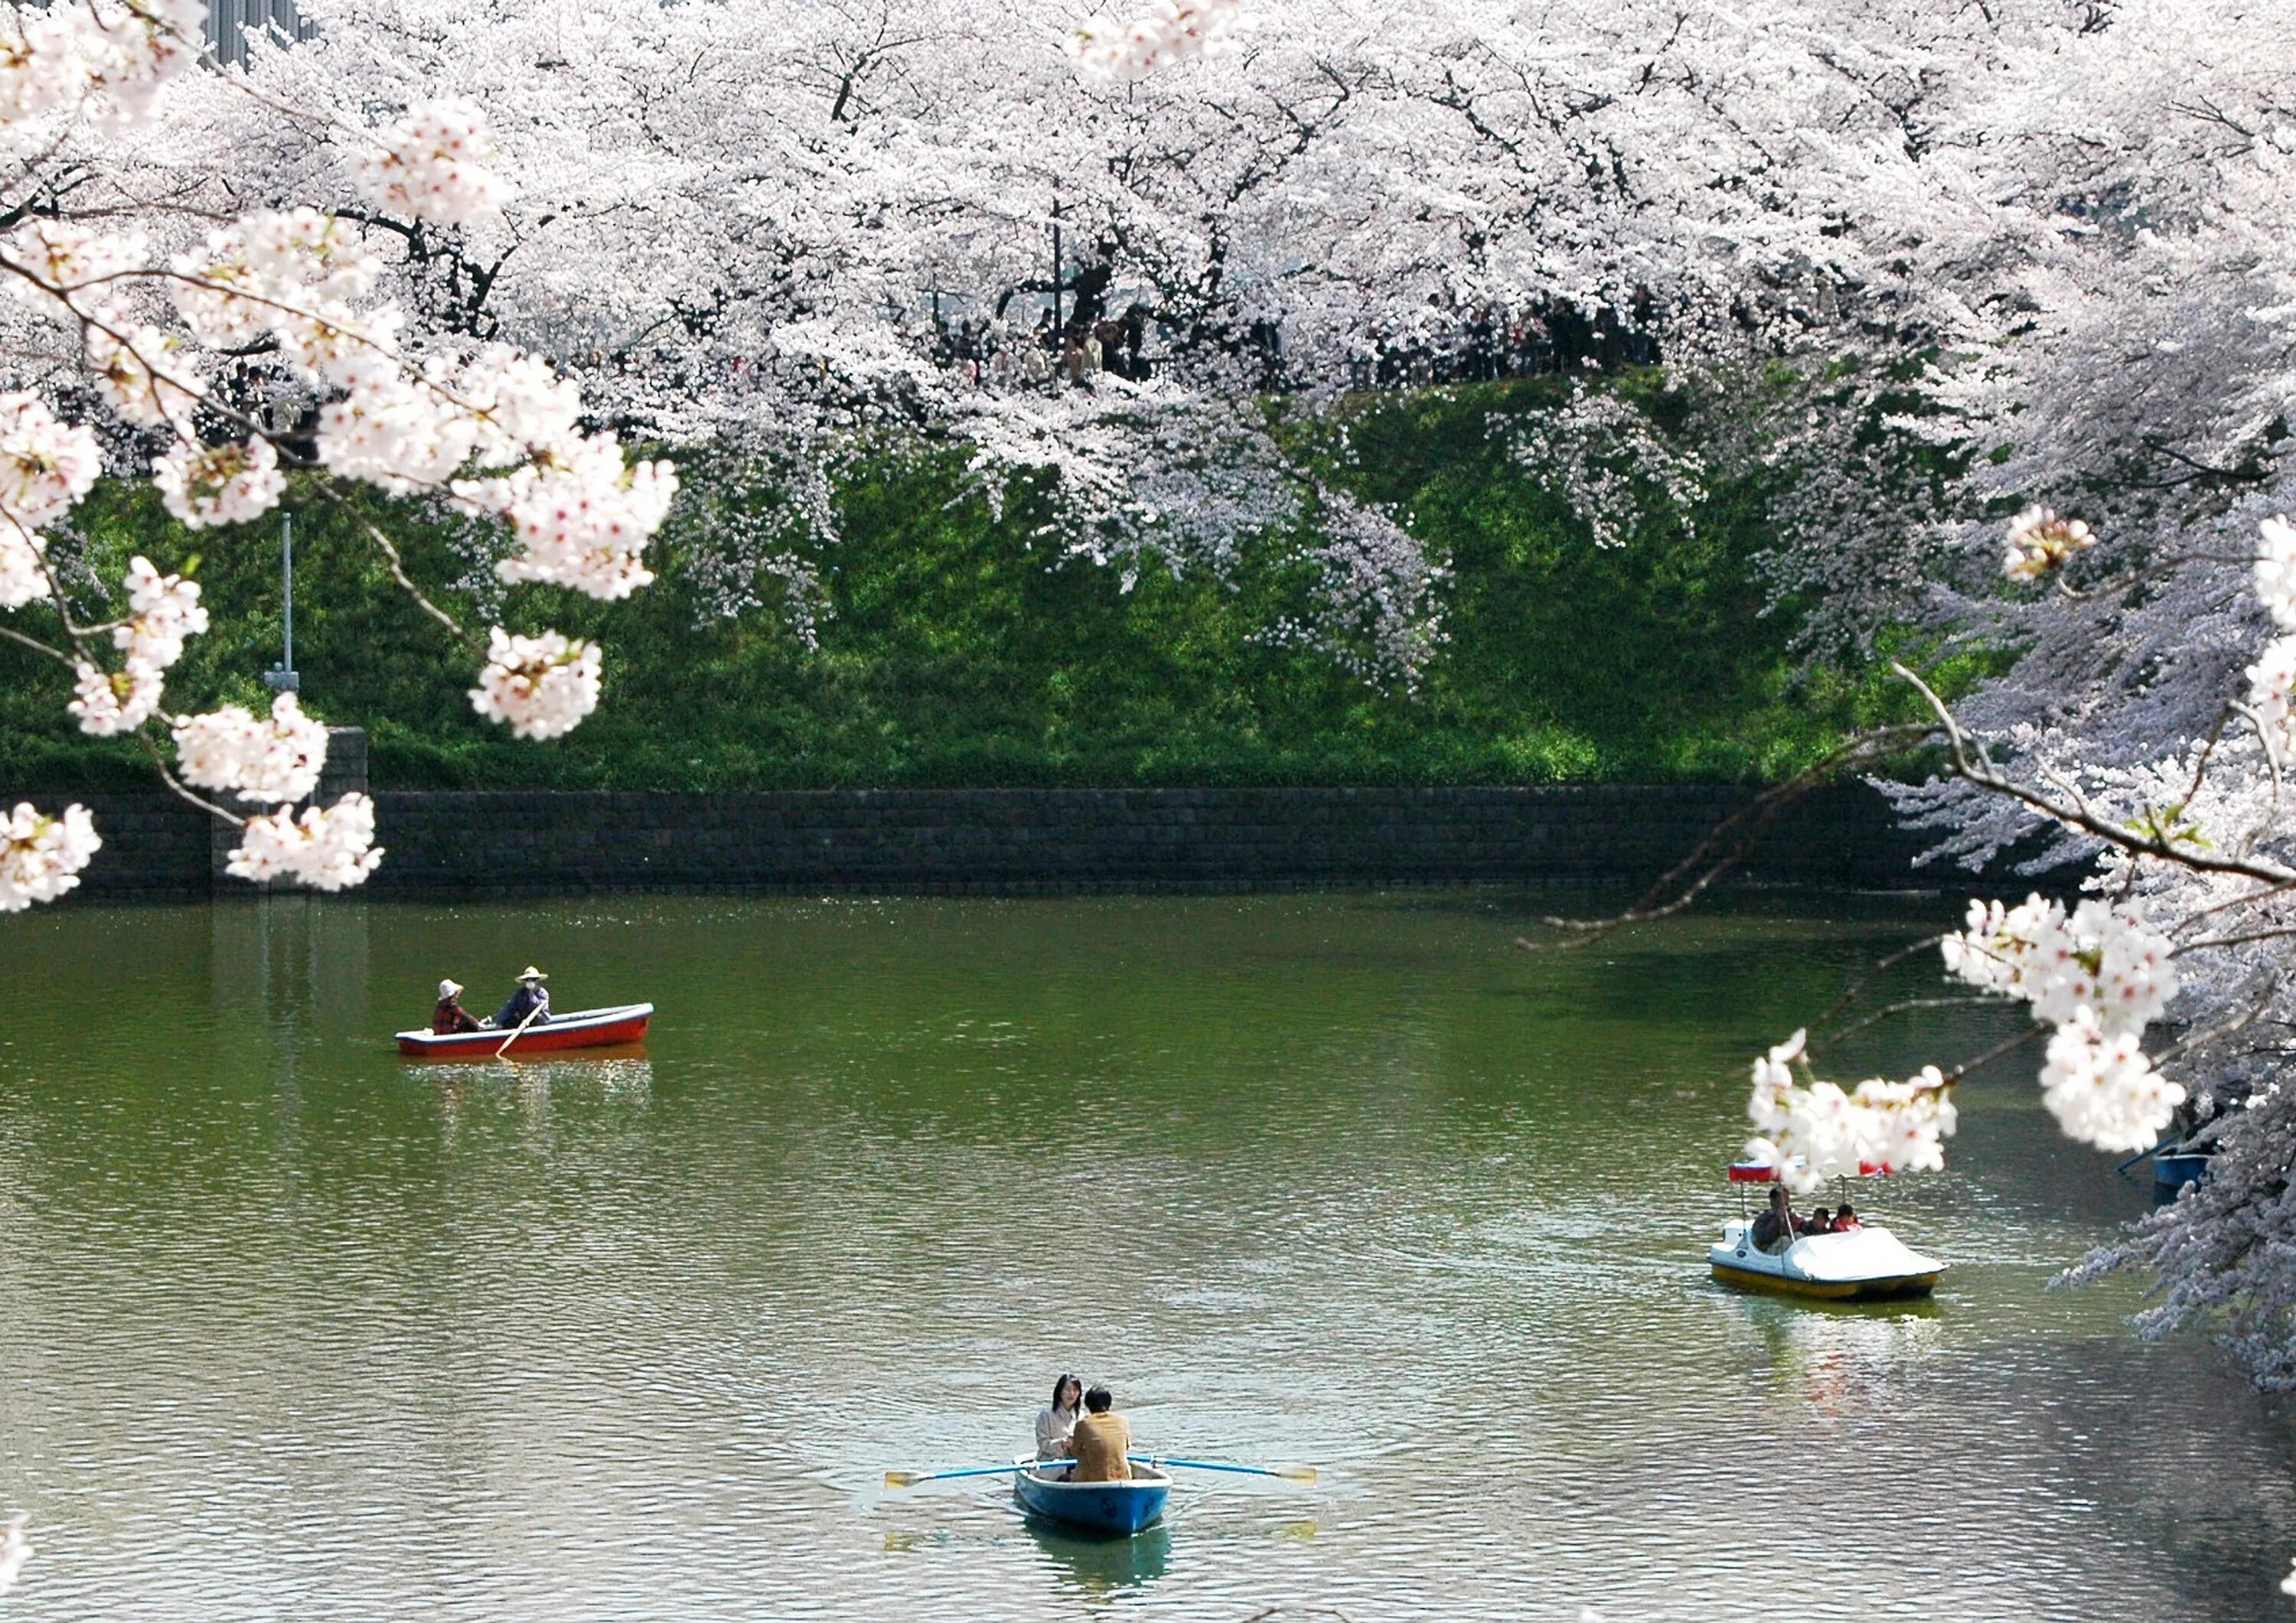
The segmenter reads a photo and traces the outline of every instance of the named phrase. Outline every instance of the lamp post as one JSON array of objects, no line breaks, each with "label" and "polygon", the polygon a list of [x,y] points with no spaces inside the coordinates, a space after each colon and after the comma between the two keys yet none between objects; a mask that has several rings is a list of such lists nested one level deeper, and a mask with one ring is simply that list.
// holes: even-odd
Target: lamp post
[{"label": "lamp post", "polygon": [[291,514],[283,512],[281,553],[283,586],[283,659],[279,665],[263,672],[263,680],[273,691],[294,692],[299,689],[299,676],[293,665],[293,643],[292,544]]}]

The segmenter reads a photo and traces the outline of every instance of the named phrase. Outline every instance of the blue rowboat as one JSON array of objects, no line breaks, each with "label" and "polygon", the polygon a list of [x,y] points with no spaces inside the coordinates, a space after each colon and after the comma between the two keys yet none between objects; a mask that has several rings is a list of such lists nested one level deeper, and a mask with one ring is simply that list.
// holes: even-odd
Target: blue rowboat
[{"label": "blue rowboat", "polygon": [[[1077,1483],[1067,1480],[1073,1467],[1064,1463],[1037,1466],[1015,1472],[1014,1496],[1023,1512],[1032,1517],[1074,1529],[1111,1537],[1129,1537],[1159,1520],[1163,1513],[1172,1479],[1160,1469],[1135,1463],[1131,1480]],[[1022,1455],[1015,1463],[1027,1462],[1031,1456]]]}]

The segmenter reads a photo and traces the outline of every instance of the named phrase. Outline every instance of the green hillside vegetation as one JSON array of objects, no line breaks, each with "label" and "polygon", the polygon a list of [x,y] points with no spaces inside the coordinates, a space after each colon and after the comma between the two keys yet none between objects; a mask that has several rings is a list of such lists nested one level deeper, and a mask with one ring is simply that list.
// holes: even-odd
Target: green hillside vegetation
[{"label": "green hillside vegetation", "polygon": [[[1147,569],[1128,590],[1119,570],[1049,556],[1026,491],[996,520],[963,482],[961,453],[943,447],[859,459],[836,491],[844,539],[817,558],[827,608],[813,650],[791,630],[776,579],[742,616],[713,619],[693,569],[693,540],[673,529],[657,549],[658,583],[623,603],[599,604],[541,587],[510,593],[506,622],[599,637],[607,649],[605,696],[598,712],[564,741],[523,743],[469,709],[470,660],[391,584],[348,519],[317,501],[298,503],[297,657],[308,709],[371,729],[376,786],[713,789],[914,785],[1518,783],[1770,779],[1792,770],[1900,700],[1873,671],[1799,670],[1790,615],[1764,617],[1749,562],[1763,543],[1754,490],[1718,491],[1692,536],[1666,522],[1606,551],[1484,430],[1493,410],[1538,409],[1538,385],[1497,384],[1367,401],[1347,416],[1351,455],[1338,462],[1329,426],[1298,433],[1294,451],[1365,497],[1388,504],[1450,558],[1446,646],[1415,694],[1374,692],[1313,650],[1271,644],[1266,628],[1303,604],[1311,578],[1292,536],[1259,545],[1227,580]],[[174,526],[147,491],[110,486],[86,503],[77,522],[89,566],[111,582],[135,551],[174,570],[195,561],[215,628],[194,644],[169,688],[176,706],[267,701],[258,674],[279,654],[275,526],[203,537]],[[132,746],[82,737],[62,713],[66,673],[20,649],[0,645],[0,783],[20,789],[149,785],[149,772]],[[374,509],[426,583],[468,575],[452,526],[377,501]]]}]

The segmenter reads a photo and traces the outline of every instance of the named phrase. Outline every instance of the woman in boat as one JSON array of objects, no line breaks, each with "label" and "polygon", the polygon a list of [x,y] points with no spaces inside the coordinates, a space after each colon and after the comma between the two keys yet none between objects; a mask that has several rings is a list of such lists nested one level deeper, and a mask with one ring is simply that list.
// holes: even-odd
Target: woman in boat
[{"label": "woman in boat", "polygon": [[460,1000],[464,988],[449,978],[439,982],[438,1001],[434,1008],[432,1032],[438,1035],[449,1035],[477,1031],[483,1029],[480,1021],[463,1008]]},{"label": "woman in boat", "polygon": [[1084,1389],[1078,1376],[1064,1373],[1056,1379],[1051,1405],[1040,1412],[1036,1422],[1036,1458],[1049,1459],[1070,1457],[1071,1450],[1071,1437],[1078,1419]]},{"label": "woman in boat", "polygon": [[548,992],[541,983],[547,979],[546,973],[529,964],[520,975],[518,988],[495,1017],[494,1023],[497,1029],[512,1029],[529,1021],[536,1025],[546,1022],[550,1017]]},{"label": "woman in boat", "polygon": [[1849,1202],[1844,1201],[1841,1206],[1834,1218],[1833,1233],[1847,1233],[1860,1230],[1864,1226],[1854,1208]]}]

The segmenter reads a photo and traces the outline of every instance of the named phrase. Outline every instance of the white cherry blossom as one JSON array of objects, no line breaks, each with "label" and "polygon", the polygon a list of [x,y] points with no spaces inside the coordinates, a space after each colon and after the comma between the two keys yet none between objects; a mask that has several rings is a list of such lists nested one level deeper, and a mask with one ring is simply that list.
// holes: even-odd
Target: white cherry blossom
[{"label": "white cherry blossom", "polygon": [[331,892],[362,883],[380,863],[384,851],[373,846],[375,831],[373,801],[365,794],[352,791],[328,807],[310,807],[297,817],[288,807],[247,821],[242,844],[229,853],[226,871],[235,876],[259,882],[286,879]]},{"label": "white cherry blossom", "polygon": [[347,364],[395,352],[401,316],[389,306],[365,311],[360,306],[373,293],[381,264],[349,226],[312,208],[254,213],[209,233],[201,249],[176,258],[170,289],[181,315],[201,341],[216,349],[243,348],[267,334],[276,339],[289,358],[306,372],[328,376]]},{"label": "white cherry blossom", "polygon": [[2012,911],[1996,903],[1972,902],[1967,929],[1945,938],[1941,947],[1948,971],[1981,988],[2021,997],[2032,1006],[2037,1020],[2062,1026],[2084,1008],[2109,1032],[2137,1031],[2160,1016],[2177,988],[2169,939],[2150,929],[2141,906],[2115,907],[2095,899],[2085,900],[2069,915],[2062,905],[2035,896]]},{"label": "white cherry blossom", "polygon": [[2292,742],[2292,691],[2296,691],[2296,634],[2276,638],[2265,646],[2256,662],[2247,667],[2244,673],[2250,682],[2248,702],[2273,748],[2285,753]]},{"label": "white cherry blossom", "polygon": [[1079,76],[1088,80],[1125,81],[1140,78],[1160,68],[1194,57],[1216,54],[1233,45],[1242,26],[1242,0],[1153,0],[1141,15],[1128,23],[1096,17],[1078,26],[1070,43]]},{"label": "white cherry blossom", "polygon": [[142,230],[106,231],[70,220],[35,217],[21,224],[0,239],[0,259],[30,275],[6,278],[12,295],[31,306],[70,319],[111,311],[120,301],[131,275],[148,267],[151,258],[150,239]]},{"label": "white cherry blossom", "polygon": [[164,692],[164,669],[144,660],[129,659],[119,671],[109,670],[86,661],[75,662],[75,696],[65,707],[78,719],[82,732],[103,737],[134,732],[156,713]]},{"label": "white cherry blossom", "polygon": [[35,394],[20,392],[0,394],[0,526],[11,526],[23,532],[37,531],[62,519],[94,484],[102,468],[101,454],[92,432],[85,426],[59,422],[45,402]]},{"label": "white cherry blossom", "polygon": [[445,224],[458,225],[495,216],[510,195],[510,186],[487,166],[495,155],[479,108],[457,97],[422,102],[377,135],[382,150],[362,160],[357,171],[360,185],[384,209]]},{"label": "white cherry blossom", "polygon": [[87,368],[108,404],[126,420],[144,428],[172,427],[180,438],[188,438],[193,414],[206,385],[190,357],[183,337],[146,324],[128,322],[105,327],[88,327],[85,340]]},{"label": "white cherry blossom", "polygon": [[277,694],[268,717],[258,717],[234,705],[178,720],[172,732],[180,773],[186,781],[201,788],[235,793],[244,799],[284,802],[300,801],[315,791],[326,758],[329,736],[324,724],[303,714],[296,695],[291,692]]},{"label": "white cherry blossom", "polygon": [[2258,526],[2262,546],[2254,570],[2257,595],[2278,626],[2296,631],[2296,525],[2282,513],[2262,518]]},{"label": "white cherry blossom", "polygon": [[2047,507],[2036,505],[2021,512],[2010,523],[2004,571],[2010,579],[2035,580],[2064,564],[2073,554],[2094,546],[2096,539],[2085,521],[2062,517]]},{"label": "white cherry blossom", "polygon": [[266,439],[207,446],[182,443],[154,463],[152,477],[168,511],[189,528],[195,529],[252,521],[275,507],[285,489],[285,476],[279,471],[276,452]]},{"label": "white cherry blossom", "polygon": [[130,664],[141,662],[164,671],[180,660],[186,639],[207,631],[209,622],[198,584],[176,575],[160,573],[146,557],[133,556],[124,581],[129,602],[129,618],[111,630],[112,640]]},{"label": "white cherry blossom", "polygon": [[12,6],[0,28],[0,122],[18,122],[58,110],[84,105],[99,116],[132,117],[145,111],[160,81],[181,74],[196,62],[201,49],[204,5],[198,0],[61,0],[45,7]]},{"label": "white cherry blossom", "polygon": [[2135,1030],[2106,1031],[2093,1012],[2084,1005],[2050,1038],[2041,1075],[2044,1102],[2068,1135],[2107,1152],[2134,1152],[2152,1147],[2186,1094],[2183,1086],[2161,1076],[2152,1067]]},{"label": "white cherry blossom", "polygon": [[643,562],[643,551],[667,514],[676,488],[676,475],[668,462],[643,461],[626,466],[619,447],[608,437],[594,435],[542,464],[527,464],[496,479],[457,480],[452,488],[457,498],[472,510],[497,512],[510,521],[527,550],[498,562],[496,571],[504,580],[559,584],[605,601],[618,600],[652,581],[653,576]]},{"label": "white cherry blossom", "polygon": [[516,737],[536,739],[558,737],[571,730],[595,708],[600,695],[602,655],[597,645],[551,631],[535,638],[509,634],[497,626],[490,630],[488,659],[470,696],[475,709],[482,716],[510,724]]},{"label": "white cherry blossom", "polygon": [[0,517],[0,609],[14,609],[50,595],[49,582],[42,564],[45,550],[45,537],[27,531]]},{"label": "white cherry blossom", "polygon": [[1775,1168],[1778,1178],[1797,1193],[1809,1193],[1830,1178],[1874,1171],[1934,1170],[1943,1166],[1942,1138],[1954,1133],[1958,1119],[1947,1078],[1932,1065],[1906,1082],[1870,1078],[1849,1090],[1821,1078],[1795,1082],[1792,1065],[1804,1060],[1806,1033],[1800,1031],[1753,1063],[1753,1088],[1748,1112],[1758,1135],[1744,1145],[1747,1158]]},{"label": "white cherry blossom", "polygon": [[[58,816],[45,816],[26,801],[0,821],[0,912],[22,911],[34,902],[47,902],[78,886],[78,874],[102,844],[86,808],[73,803]],[[12,1547],[20,1549],[20,1524],[15,1529],[15,1546],[0,1538],[0,1575],[9,1575],[6,1561]],[[29,1550],[20,1550],[15,1560],[18,1566]]]}]

